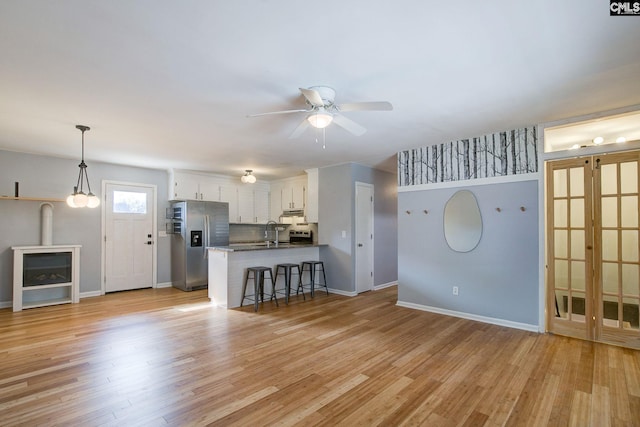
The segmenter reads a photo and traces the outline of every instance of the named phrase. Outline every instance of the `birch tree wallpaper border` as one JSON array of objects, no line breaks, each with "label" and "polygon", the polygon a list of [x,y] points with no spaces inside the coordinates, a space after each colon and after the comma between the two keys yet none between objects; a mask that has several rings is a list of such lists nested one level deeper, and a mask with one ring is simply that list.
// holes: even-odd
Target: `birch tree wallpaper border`
[{"label": "birch tree wallpaper border", "polygon": [[502,132],[425,147],[402,151],[398,153],[398,186],[406,186],[476,179],[538,172],[538,138],[536,125]]}]

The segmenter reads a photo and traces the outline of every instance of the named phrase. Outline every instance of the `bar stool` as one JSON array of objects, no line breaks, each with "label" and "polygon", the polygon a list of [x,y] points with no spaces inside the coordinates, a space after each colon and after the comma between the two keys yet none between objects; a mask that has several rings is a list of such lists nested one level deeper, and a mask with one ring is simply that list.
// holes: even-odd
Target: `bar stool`
[{"label": "bar stool", "polygon": [[[310,292],[312,299],[314,296],[315,280],[315,276],[316,272],[322,272],[323,282],[325,283],[319,283],[319,285],[323,285],[328,295],[329,295],[326,279],[325,271],[323,262],[321,261],[311,260],[313,261],[304,261],[300,264],[302,265],[301,272],[301,284],[302,282],[302,277],[304,274],[305,270],[309,272],[310,280],[309,287],[310,285]],[[304,289],[304,285],[300,286]],[[308,269],[304,268],[308,266]]]},{"label": "bar stool", "polygon": [[[254,311],[258,311],[259,298],[264,304],[264,288],[265,272],[269,272],[269,280],[271,280],[272,286],[272,291],[271,298],[275,298],[275,283],[273,279],[272,268],[261,266],[257,266],[255,267],[248,267],[246,271],[243,289],[243,293],[240,306],[242,307],[244,300],[247,299],[254,301]],[[248,281],[253,278],[254,284],[254,295],[246,295]],[[277,298],[276,300],[276,306],[278,306]],[[254,276],[250,277],[251,272]]]},{"label": "bar stool", "polygon": [[[291,279],[292,273],[298,274],[298,282],[297,293],[302,286],[301,281],[301,273],[299,264],[289,263],[284,263],[282,264],[276,264],[275,281],[277,285],[278,276],[280,271],[283,270],[285,282],[285,289],[284,291],[286,304],[288,304],[289,300],[291,285]],[[306,301],[306,298],[303,291],[303,297]],[[275,293],[282,293],[277,290],[276,290]]]}]

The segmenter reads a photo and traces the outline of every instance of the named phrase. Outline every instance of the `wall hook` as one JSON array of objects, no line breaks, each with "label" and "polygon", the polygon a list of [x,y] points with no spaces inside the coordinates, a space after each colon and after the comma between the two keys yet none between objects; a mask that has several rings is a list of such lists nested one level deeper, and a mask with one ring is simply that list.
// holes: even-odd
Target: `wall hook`
[{"label": "wall hook", "polygon": [[422,211],[425,213],[423,214],[428,214],[428,210],[426,209]]},{"label": "wall hook", "polygon": [[526,208],[523,206],[521,206],[520,209],[523,213],[524,212],[526,211]]},{"label": "wall hook", "polygon": [[407,209],[406,214],[410,215],[412,213],[410,212],[412,211],[408,210]]},{"label": "wall hook", "polygon": [[496,210],[497,212],[501,212],[501,208],[499,207],[497,207]]}]

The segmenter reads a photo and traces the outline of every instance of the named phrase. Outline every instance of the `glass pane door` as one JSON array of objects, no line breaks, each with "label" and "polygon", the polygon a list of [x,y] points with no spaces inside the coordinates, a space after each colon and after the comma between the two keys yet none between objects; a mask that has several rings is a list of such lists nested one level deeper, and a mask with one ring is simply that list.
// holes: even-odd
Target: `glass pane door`
[{"label": "glass pane door", "polygon": [[640,151],[635,151],[551,162],[547,162],[547,329],[554,333],[640,349]]},{"label": "glass pane door", "polygon": [[547,187],[548,231],[547,235],[548,271],[548,314],[547,323],[551,332],[586,339],[593,339],[592,251],[591,210],[591,158],[551,162],[547,164]]},{"label": "glass pane door", "polygon": [[596,336],[600,341],[640,348],[640,258],[639,219],[640,215],[638,163],[640,159],[638,151],[596,157],[594,175],[595,217],[594,228],[596,243],[599,248],[596,252],[596,319]]}]

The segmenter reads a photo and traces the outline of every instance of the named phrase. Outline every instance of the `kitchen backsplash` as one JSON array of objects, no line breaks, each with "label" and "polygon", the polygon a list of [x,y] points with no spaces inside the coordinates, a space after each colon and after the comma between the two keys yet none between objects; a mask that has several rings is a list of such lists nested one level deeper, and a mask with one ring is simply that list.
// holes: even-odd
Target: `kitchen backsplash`
[{"label": "kitchen backsplash", "polygon": [[[229,229],[229,240],[231,244],[236,243],[259,242],[265,240],[265,224],[230,224]],[[301,225],[294,224],[290,225],[280,225],[280,227],[285,227],[285,230],[279,232],[279,241],[284,242],[289,241],[289,230],[309,230],[313,231],[314,242],[317,241],[317,232],[318,228],[317,224],[309,224]]]}]

